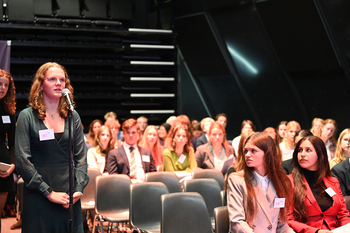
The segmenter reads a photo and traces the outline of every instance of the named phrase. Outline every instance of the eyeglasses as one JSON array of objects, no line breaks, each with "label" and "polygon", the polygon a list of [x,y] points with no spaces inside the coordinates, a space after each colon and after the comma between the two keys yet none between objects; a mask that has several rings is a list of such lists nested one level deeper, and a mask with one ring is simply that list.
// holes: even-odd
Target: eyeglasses
[{"label": "eyeglasses", "polygon": [[65,83],[66,82],[66,78],[59,78],[53,77],[49,77],[45,79],[47,80],[47,81],[51,83],[57,83],[57,81],[58,79],[60,83]]}]

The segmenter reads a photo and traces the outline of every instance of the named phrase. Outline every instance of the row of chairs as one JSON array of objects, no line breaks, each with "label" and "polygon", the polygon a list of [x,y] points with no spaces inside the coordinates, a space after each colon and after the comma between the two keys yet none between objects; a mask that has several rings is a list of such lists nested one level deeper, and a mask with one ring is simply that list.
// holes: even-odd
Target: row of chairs
[{"label": "row of chairs", "polygon": [[[114,223],[129,222],[131,227],[139,230],[139,232],[210,232],[199,228],[207,228],[212,232],[214,226],[219,229],[215,222],[214,209],[222,206],[222,189],[218,182],[214,179],[198,179],[186,180],[183,184],[183,188],[185,192],[182,192],[177,176],[171,172],[158,172],[146,174],[146,182],[142,184],[132,184],[128,175],[113,175],[103,176],[97,171],[93,169],[89,169],[90,183],[85,189],[82,201],[82,208],[86,210],[95,208],[96,213],[93,230],[95,230],[99,220],[101,232],[103,232],[103,220],[108,222],[108,231],[112,231]],[[95,200],[95,207],[90,204]],[[214,232],[221,232],[218,229]],[[228,220],[226,225],[228,230]],[[96,179],[96,183],[92,182]]]}]

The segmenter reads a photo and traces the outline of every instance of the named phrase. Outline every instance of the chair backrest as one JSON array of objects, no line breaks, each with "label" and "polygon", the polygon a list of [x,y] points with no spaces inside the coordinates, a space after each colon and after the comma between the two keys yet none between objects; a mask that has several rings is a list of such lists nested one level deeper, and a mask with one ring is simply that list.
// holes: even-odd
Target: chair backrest
[{"label": "chair backrest", "polygon": [[196,179],[209,178],[215,179],[219,184],[222,191],[224,188],[224,183],[225,183],[223,174],[219,171],[215,169],[194,169],[192,173],[192,179]]},{"label": "chair backrest", "polygon": [[212,220],[214,217],[214,213],[213,215],[214,208],[221,206],[222,206],[221,195],[221,190],[219,185],[216,180],[212,179],[199,179],[195,180],[185,180],[184,183],[184,191],[187,192],[196,192],[198,193],[204,198],[209,215]]},{"label": "chair backrest", "polygon": [[165,172],[156,172],[146,173],[146,182],[161,182],[165,184],[167,186],[169,193],[178,192],[182,192],[181,186],[180,185],[179,180],[175,173],[171,172],[163,171]]},{"label": "chair backrest", "polygon": [[214,210],[215,228],[215,233],[225,233],[229,232],[229,222],[228,207],[226,206],[222,206],[220,207],[216,207]]},{"label": "chair backrest", "polygon": [[177,233],[181,232],[192,233],[213,233],[213,231],[209,217],[206,207],[205,202],[201,195],[197,193],[188,193],[174,193],[162,195],[161,200],[161,233]]},{"label": "chair backrest", "polygon": [[[91,201],[95,201],[96,189],[96,177],[101,175],[101,171],[100,173],[99,169],[91,169],[89,168],[88,170],[89,182],[85,188],[83,192],[83,195],[81,201],[83,207],[83,203],[86,203]],[[95,206],[93,205],[92,205],[93,207]]]},{"label": "chair backrest", "polygon": [[350,196],[345,196],[344,198],[346,206],[349,212],[350,212]]},{"label": "chair backrest", "polygon": [[111,174],[113,175],[99,176],[96,179],[96,188],[95,209],[96,213],[101,215],[108,214],[112,212],[116,213],[120,212],[129,211],[130,189],[131,180],[129,176],[122,174]]},{"label": "chair backrest", "polygon": [[158,182],[148,182],[140,184],[130,184],[130,215],[129,222],[133,228],[147,229],[160,229],[161,209],[161,195],[168,194],[168,190],[164,183]]}]

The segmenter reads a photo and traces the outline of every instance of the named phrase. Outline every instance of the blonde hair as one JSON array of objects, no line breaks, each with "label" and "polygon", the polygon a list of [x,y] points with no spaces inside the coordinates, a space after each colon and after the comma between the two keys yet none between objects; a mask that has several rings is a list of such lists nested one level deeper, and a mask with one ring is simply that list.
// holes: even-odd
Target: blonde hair
[{"label": "blonde hair", "polygon": [[[155,161],[157,161],[157,163],[161,162],[161,160],[160,156],[164,156],[162,155],[163,151],[163,147],[160,145],[158,133],[158,129],[153,125],[148,125],[145,130],[141,140],[139,144],[139,146],[149,149],[152,153]],[[153,148],[150,148],[147,142],[147,136],[148,132],[152,129],[156,130],[157,134],[157,138]]]},{"label": "blonde hair", "polygon": [[320,137],[321,135],[321,129],[318,130],[318,132],[314,132],[313,129],[313,127],[317,121],[319,121],[323,124],[321,125],[324,125],[324,120],[320,118],[314,118],[312,122],[312,126],[310,130],[311,133],[316,136]]},{"label": "blonde hair", "polygon": [[[102,125],[98,131],[98,132],[94,140],[94,147],[96,148],[96,152],[100,154],[105,157],[107,156],[110,150],[114,148],[114,146],[112,138],[112,134],[109,127],[104,125]],[[103,151],[102,145],[100,141],[100,137],[103,131],[104,131],[106,130],[108,131],[110,135],[110,139],[106,149],[104,150]]]},{"label": "blonde hair", "polygon": [[334,145],[336,142],[335,136],[337,129],[337,124],[335,120],[333,119],[326,119],[325,121],[324,119],[323,126],[324,127],[328,124],[333,124],[335,128],[333,134],[329,139]]},{"label": "blonde hair", "polygon": [[[298,122],[294,121],[289,121],[286,128],[286,133],[288,134],[289,129],[293,127],[296,127],[297,128],[296,132],[300,131],[301,129],[300,124]],[[287,134],[284,138],[284,141],[286,148],[294,148],[294,136],[292,139],[292,144],[288,141],[288,137]]]},{"label": "blonde hair", "polygon": [[340,135],[338,139],[338,143],[337,143],[335,155],[333,161],[334,159],[334,162],[338,163],[342,162],[344,158],[343,154],[343,150],[341,144],[341,142],[345,135],[350,133],[350,128],[347,128],[343,130]]}]

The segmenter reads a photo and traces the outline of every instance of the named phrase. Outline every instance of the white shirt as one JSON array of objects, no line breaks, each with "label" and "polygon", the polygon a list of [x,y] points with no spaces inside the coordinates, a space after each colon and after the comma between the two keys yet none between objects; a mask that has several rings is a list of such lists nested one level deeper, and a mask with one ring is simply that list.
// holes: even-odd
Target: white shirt
[{"label": "white shirt", "polygon": [[261,187],[265,194],[266,194],[268,188],[269,182],[270,181],[268,175],[262,176],[258,174],[258,173],[254,171],[254,174],[256,179],[258,183]]},{"label": "white shirt", "polygon": [[285,142],[281,142],[279,145],[282,155],[282,161],[284,161],[292,158],[293,156],[293,154],[294,150],[289,149],[285,147]]},{"label": "white shirt", "polygon": [[131,163],[130,165],[131,158],[130,147],[134,147],[134,150],[133,150],[135,158],[136,166],[136,178],[139,183],[145,182],[144,181],[145,177],[145,173],[143,168],[142,163],[140,152],[138,150],[137,144],[131,145],[130,145],[125,142],[124,141],[123,146],[125,151],[129,162],[129,167],[131,167]]}]

